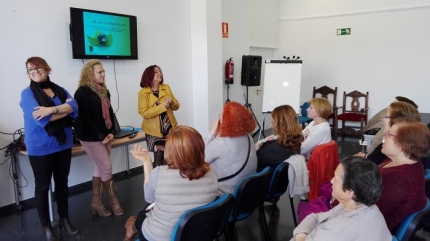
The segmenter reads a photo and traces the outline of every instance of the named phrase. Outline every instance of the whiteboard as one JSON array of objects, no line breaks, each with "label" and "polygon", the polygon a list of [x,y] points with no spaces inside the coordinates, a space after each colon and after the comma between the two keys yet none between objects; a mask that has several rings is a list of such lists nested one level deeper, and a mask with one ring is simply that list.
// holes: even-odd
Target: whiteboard
[{"label": "whiteboard", "polygon": [[301,74],[302,61],[280,60],[266,60],[265,65],[264,84],[263,103],[262,112],[270,112],[278,106],[289,104],[298,114],[301,105],[300,100]]}]

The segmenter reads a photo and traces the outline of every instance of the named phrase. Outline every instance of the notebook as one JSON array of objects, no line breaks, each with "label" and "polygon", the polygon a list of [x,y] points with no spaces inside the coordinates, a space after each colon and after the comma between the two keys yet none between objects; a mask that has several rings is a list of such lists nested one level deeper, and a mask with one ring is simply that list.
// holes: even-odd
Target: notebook
[{"label": "notebook", "polygon": [[121,130],[121,128],[115,114],[114,115],[115,129],[116,131],[114,135],[115,139],[117,139],[125,137],[133,134],[139,132],[135,130],[134,130],[133,126],[131,130]]}]

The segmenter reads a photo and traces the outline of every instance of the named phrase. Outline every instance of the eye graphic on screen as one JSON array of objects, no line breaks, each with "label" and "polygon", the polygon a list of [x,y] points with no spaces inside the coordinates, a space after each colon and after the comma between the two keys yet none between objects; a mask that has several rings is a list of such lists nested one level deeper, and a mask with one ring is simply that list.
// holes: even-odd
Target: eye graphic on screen
[{"label": "eye graphic on screen", "polygon": [[107,35],[99,31],[96,31],[94,35],[94,37],[87,35],[87,37],[90,43],[96,46],[104,47],[108,47],[112,45],[113,41],[113,39],[112,34],[107,34]]}]

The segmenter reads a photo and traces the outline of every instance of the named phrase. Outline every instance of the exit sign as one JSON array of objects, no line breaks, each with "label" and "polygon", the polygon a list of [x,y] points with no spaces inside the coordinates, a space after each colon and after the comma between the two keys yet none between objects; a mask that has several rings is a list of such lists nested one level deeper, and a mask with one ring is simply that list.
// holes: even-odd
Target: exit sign
[{"label": "exit sign", "polygon": [[340,29],[337,29],[337,35],[350,35],[351,33],[351,28],[344,28]]}]

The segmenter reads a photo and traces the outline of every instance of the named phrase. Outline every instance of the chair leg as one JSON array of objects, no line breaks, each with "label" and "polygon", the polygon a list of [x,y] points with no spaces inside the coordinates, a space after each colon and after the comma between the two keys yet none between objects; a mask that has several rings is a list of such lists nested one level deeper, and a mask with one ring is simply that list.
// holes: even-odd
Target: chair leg
[{"label": "chair leg", "polygon": [[290,197],[290,201],[291,209],[294,221],[295,226],[297,227],[297,225],[298,225],[296,216],[294,206],[294,201],[292,197]]},{"label": "chair leg", "polygon": [[270,240],[270,235],[268,229],[267,221],[265,217],[264,208],[263,204],[260,204],[258,208],[259,214],[259,218],[260,228],[263,240]]}]

